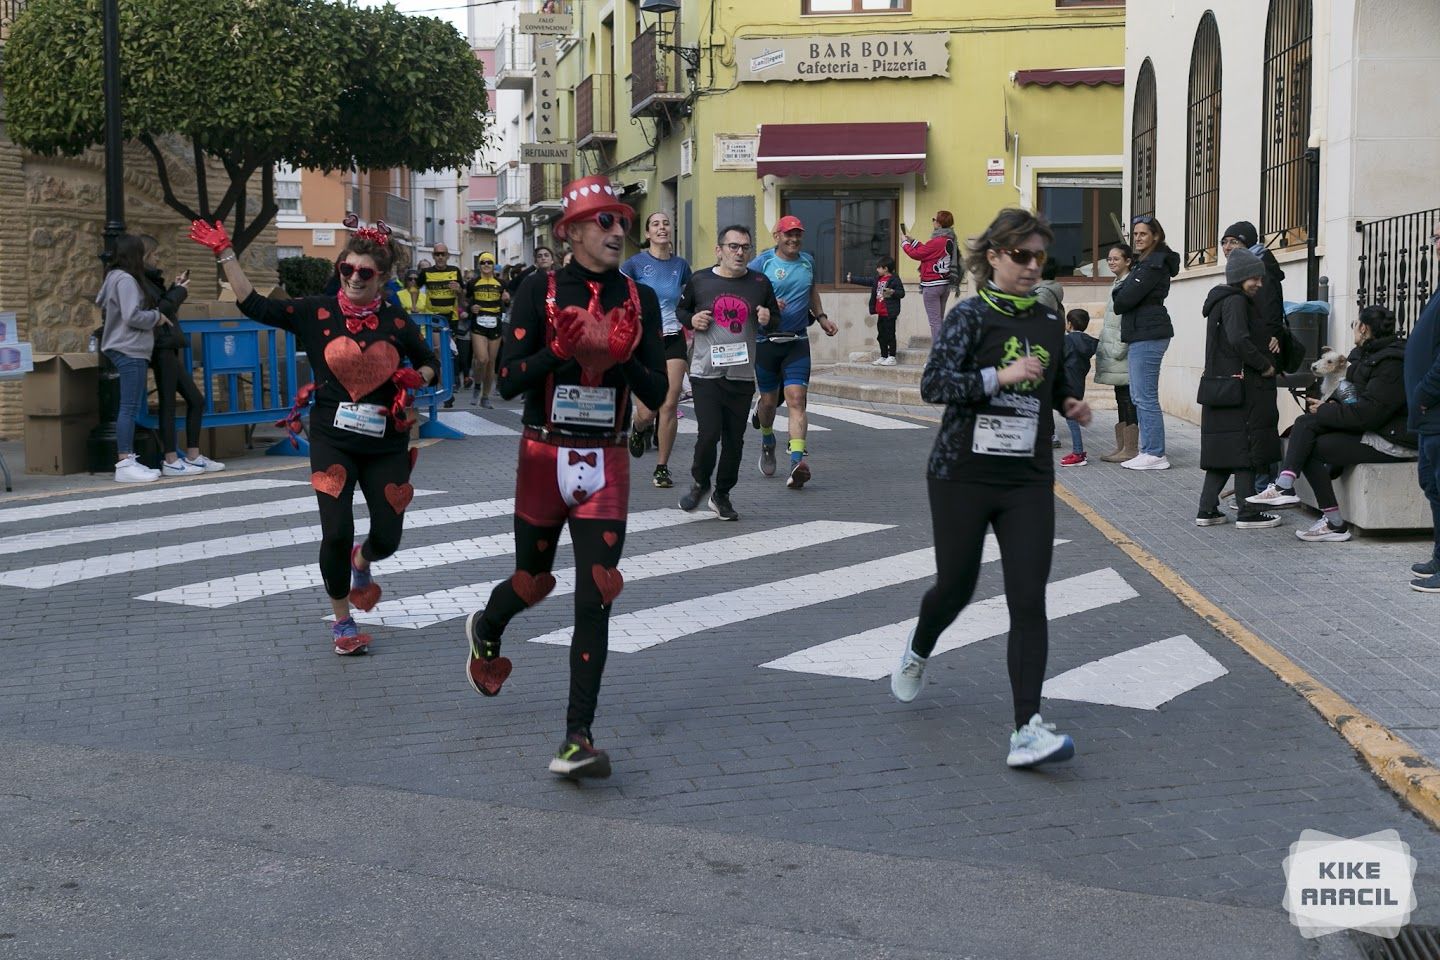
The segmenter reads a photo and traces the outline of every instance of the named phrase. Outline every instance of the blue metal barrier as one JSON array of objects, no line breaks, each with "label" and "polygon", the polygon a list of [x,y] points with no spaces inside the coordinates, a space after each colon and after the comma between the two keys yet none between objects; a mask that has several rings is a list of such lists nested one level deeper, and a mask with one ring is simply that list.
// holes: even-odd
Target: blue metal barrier
[{"label": "blue metal barrier", "polygon": [[420,426],[421,438],[436,438],[459,439],[466,436],[461,432],[440,422],[441,404],[455,395],[454,372],[455,365],[451,349],[451,333],[448,320],[441,315],[411,313],[410,320],[419,326],[426,341],[439,359],[438,379],[434,385],[415,392],[415,404],[417,408],[428,405],[428,421]]}]

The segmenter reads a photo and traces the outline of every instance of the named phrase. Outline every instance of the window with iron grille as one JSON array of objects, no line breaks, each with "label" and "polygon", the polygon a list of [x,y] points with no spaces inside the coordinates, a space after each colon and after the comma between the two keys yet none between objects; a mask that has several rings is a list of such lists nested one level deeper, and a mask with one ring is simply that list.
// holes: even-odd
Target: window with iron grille
[{"label": "window with iron grille", "polygon": [[1147,57],[1142,64],[1136,81],[1132,123],[1130,217],[1147,214],[1154,214],[1156,207],[1156,139],[1157,117],[1155,75],[1152,62]]},{"label": "window with iron grille", "polygon": [[1189,81],[1187,196],[1186,217],[1186,266],[1198,266],[1216,263],[1218,253],[1221,129],[1221,90],[1222,72],[1220,40],[1214,13],[1207,10],[1199,23],[1192,52]]},{"label": "window with iron grille", "polygon": [[1265,108],[1262,119],[1261,238],[1268,246],[1284,247],[1306,243],[1309,218],[1308,166],[1305,157],[1310,133],[1312,70],[1311,41],[1313,17],[1311,0],[1272,0],[1267,21],[1264,73]]}]

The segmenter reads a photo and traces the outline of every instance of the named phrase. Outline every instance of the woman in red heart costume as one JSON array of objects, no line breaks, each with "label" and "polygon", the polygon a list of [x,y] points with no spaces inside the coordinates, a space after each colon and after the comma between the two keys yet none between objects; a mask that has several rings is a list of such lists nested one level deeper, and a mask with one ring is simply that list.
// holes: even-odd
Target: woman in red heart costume
[{"label": "woman in red heart costume", "polygon": [[632,397],[654,410],[662,403],[667,386],[659,301],[654,291],[627,278],[618,269],[634,211],[619,200],[606,177],[593,175],[566,186],[555,235],[570,242],[575,259],[555,272],[536,271],[524,280],[512,300],[511,325],[502,342],[498,388],[505,400],[524,395],[523,425],[515,497],[516,573],[494,589],[485,608],[470,615],[465,629],[471,647],[466,669],[471,685],[482,694],[495,696],[512,668],[510,659],[500,656],[501,635],[512,617],[543,599],[556,584],[551,572],[560,535],[568,523],[575,554],[575,628],[569,655],[571,678],[565,737],[549,769],[569,777],[604,777],[611,771],[607,755],[594,748],[591,731],[608,645],[608,623],[612,603],[624,584],[619,566],[625,535],[630,481],[627,442]]},{"label": "woman in red heart costume", "polygon": [[[310,432],[311,481],[316,491],[322,530],[319,565],[336,620],[332,628],[333,652],[344,655],[364,653],[371,638],[359,632],[349,606],[369,610],[379,601],[380,589],[370,576],[370,564],[394,554],[401,540],[404,512],[412,496],[408,406],[415,389],[433,380],[439,361],[418,329],[400,308],[382,298],[383,287],[397,259],[397,248],[384,224],[354,230],[336,265],[341,282],[338,294],[280,301],[259,295],[242,270],[221,222],[212,225],[193,221],[190,238],[213,250],[244,312],[249,318],[294,334],[309,358],[314,382],[301,389],[287,424],[297,432],[302,411],[313,395]],[[370,514],[370,531],[363,545],[354,545],[353,494],[358,483]]]}]

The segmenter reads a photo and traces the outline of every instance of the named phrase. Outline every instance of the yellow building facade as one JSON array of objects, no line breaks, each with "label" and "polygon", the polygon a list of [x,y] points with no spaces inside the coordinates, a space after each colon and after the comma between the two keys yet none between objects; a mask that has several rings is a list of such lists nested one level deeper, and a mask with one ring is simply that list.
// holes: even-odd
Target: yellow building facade
[{"label": "yellow building facade", "polygon": [[[561,139],[577,143],[576,165],[537,167],[529,180],[542,188],[567,176],[607,172],[642,216],[664,209],[674,218],[678,252],[697,266],[712,264],[716,228],[736,222],[752,225],[763,249],[779,216],[794,213],[804,221],[828,313],[842,325],[842,336],[814,344],[818,361],[835,361],[873,345],[873,320],[866,322],[864,291],[844,283],[846,272],[871,274],[878,256],[894,256],[907,283],[918,282],[917,264],[899,252],[900,224],[926,239],[934,212],[949,209],[961,238],[978,233],[1001,207],[1022,205],[1043,211],[1058,228],[1054,251],[1063,283],[1080,287],[1066,302],[1102,302],[1105,246],[1122,236],[1124,6],[1076,0],[1012,0],[1002,5],[956,0],[686,0],[679,4],[649,0],[577,0],[569,5],[573,32],[555,42]],[[928,333],[917,290],[901,314],[900,338]],[[531,193],[532,218],[557,209]]]}]

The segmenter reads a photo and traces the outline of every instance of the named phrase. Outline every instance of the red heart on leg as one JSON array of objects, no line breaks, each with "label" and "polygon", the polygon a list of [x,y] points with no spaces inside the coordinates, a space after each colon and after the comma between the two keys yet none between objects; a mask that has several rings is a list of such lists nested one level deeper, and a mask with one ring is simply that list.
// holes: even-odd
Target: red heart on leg
[{"label": "red heart on leg", "polygon": [[413,499],[414,489],[409,482],[402,484],[387,484],[384,489],[385,498],[396,514],[402,514]]},{"label": "red heart on leg", "polygon": [[613,531],[606,531],[602,534],[602,538],[607,545],[613,548],[618,541],[619,537],[617,532]]},{"label": "red heart on leg", "polygon": [[624,582],[623,577],[618,568],[607,568],[600,564],[593,564],[592,569],[592,576],[601,594],[602,605],[609,606],[622,591]]},{"label": "red heart on leg", "polygon": [[347,478],[347,472],[344,466],[340,464],[333,464],[324,471],[313,472],[311,478],[312,487],[318,491],[329,495],[337,499],[344,488]]},{"label": "red heart on leg", "polygon": [[510,579],[512,587],[527,607],[533,606],[545,598],[553,589],[555,585],[555,578],[549,573],[532,574],[528,572],[517,570]]}]

